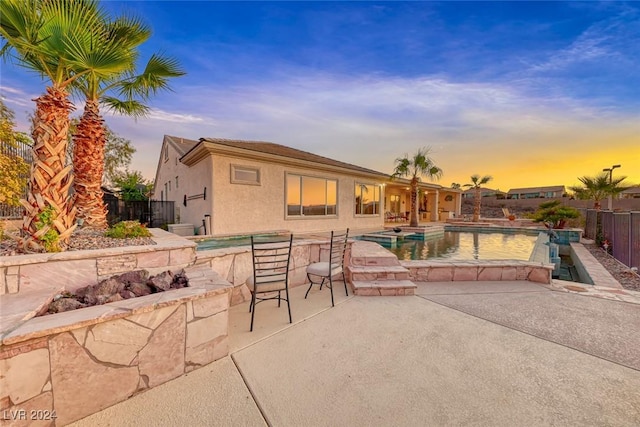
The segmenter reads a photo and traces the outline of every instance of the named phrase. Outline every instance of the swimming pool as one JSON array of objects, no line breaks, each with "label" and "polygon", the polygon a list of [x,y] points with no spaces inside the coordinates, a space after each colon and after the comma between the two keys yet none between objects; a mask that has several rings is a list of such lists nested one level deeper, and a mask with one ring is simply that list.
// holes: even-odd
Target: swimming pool
[{"label": "swimming pool", "polygon": [[420,260],[437,259],[460,260],[495,260],[499,259],[528,260],[533,249],[537,236],[524,234],[474,231],[445,231],[441,237],[429,237],[424,240],[414,239],[410,236],[406,239],[398,242],[394,245],[379,243],[396,255],[399,260]]},{"label": "swimming pool", "polygon": [[[246,235],[240,236],[224,237],[212,238],[208,238],[196,240],[197,246],[196,250],[200,251],[203,250],[208,250],[252,245],[251,244],[250,236]],[[277,234],[263,234],[259,235],[254,235],[254,237],[274,237],[279,235]]]}]

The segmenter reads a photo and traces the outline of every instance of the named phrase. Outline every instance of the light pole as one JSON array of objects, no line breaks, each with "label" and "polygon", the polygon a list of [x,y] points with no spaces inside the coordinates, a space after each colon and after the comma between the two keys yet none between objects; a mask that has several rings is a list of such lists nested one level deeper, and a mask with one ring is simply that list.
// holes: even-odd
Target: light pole
[{"label": "light pole", "polygon": [[[619,163],[618,165],[614,165],[610,168],[606,168],[602,170],[605,172],[609,172],[609,183],[611,186],[612,182],[612,174],[614,169],[622,167]],[[612,194],[609,194],[608,199],[608,210],[611,211],[612,209],[612,198],[613,200]]]}]

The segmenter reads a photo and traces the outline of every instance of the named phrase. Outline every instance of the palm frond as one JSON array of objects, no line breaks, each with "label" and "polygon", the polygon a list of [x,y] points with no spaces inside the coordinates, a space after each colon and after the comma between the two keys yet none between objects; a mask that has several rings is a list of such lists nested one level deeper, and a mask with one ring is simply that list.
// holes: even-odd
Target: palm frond
[{"label": "palm frond", "polygon": [[118,114],[130,116],[135,118],[147,116],[150,108],[139,101],[135,100],[123,100],[113,97],[103,97],[100,101],[110,110]]}]

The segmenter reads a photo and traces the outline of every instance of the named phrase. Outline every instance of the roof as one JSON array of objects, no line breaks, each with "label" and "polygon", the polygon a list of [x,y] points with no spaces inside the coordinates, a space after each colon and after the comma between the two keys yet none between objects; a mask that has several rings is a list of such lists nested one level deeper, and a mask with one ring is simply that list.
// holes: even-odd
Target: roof
[{"label": "roof", "polygon": [[192,147],[184,152],[183,156],[187,154],[201,144],[213,144],[218,146],[222,146],[280,157],[288,159],[300,160],[339,168],[361,173],[377,175],[381,177],[389,178],[388,174],[344,162],[339,161],[304,151],[274,143],[261,141],[255,141],[237,140],[218,138],[201,138],[198,142],[178,138],[181,142],[181,147],[185,149],[190,146]]},{"label": "roof", "polygon": [[[481,192],[486,192],[501,193],[505,193],[501,191],[496,189],[493,189],[485,187],[480,187]],[[471,187],[463,191],[463,193],[475,193],[476,189],[473,187]]]},{"label": "roof", "polygon": [[558,186],[536,187],[509,189],[508,194],[531,193],[544,192],[548,192],[565,191],[565,186],[562,185]]},{"label": "roof", "polygon": [[636,186],[638,187],[632,187],[627,189],[622,192],[622,194],[640,194],[640,186]]},{"label": "roof", "polygon": [[192,140],[174,136],[166,135],[164,137],[165,141],[171,143],[181,157],[182,156],[195,147],[199,142],[198,140]]}]

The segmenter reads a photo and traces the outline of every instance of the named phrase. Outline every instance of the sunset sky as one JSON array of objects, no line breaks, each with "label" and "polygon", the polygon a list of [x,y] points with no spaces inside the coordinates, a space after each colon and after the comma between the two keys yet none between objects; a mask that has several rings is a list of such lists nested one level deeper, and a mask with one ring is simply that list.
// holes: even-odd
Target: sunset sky
[{"label": "sunset sky", "polygon": [[[394,159],[424,146],[432,147],[432,158],[445,172],[439,184],[468,183],[470,174],[494,175],[489,187],[506,191],[511,188],[550,185],[577,185],[579,176],[594,175],[616,163],[623,166],[614,175],[627,175],[630,182],[640,183],[640,2],[243,2],[111,1],[102,3],[112,13],[135,13],[153,28],[154,34],[141,53],[145,60],[157,50],[178,59],[188,74],[172,82],[173,92],[164,93],[150,101],[152,112],[148,118],[137,120],[104,114],[108,125],[121,136],[131,140],[137,149],[131,168],[153,179],[164,133],[187,138],[216,137],[274,142],[387,173],[393,171]],[[27,131],[26,114],[34,109],[33,101],[46,87],[40,77],[10,62],[1,68],[0,94],[9,108],[15,110],[21,131]],[[76,101],[79,112],[84,107],[80,99]]]}]

